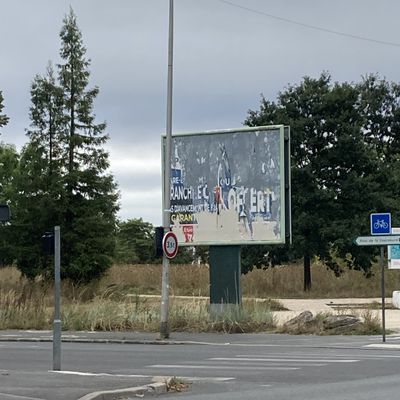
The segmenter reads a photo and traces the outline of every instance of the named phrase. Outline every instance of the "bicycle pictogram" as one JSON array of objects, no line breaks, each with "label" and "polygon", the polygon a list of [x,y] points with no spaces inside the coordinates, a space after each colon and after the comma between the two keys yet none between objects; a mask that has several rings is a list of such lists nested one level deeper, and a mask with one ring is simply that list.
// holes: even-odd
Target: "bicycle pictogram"
[{"label": "bicycle pictogram", "polygon": [[377,229],[386,229],[390,226],[389,225],[384,219],[381,220],[377,219],[374,224],[374,228]]}]

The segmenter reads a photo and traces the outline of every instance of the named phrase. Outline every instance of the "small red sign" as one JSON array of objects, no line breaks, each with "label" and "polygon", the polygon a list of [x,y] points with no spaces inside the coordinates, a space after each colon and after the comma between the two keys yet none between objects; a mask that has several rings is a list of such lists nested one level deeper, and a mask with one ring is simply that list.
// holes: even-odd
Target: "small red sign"
[{"label": "small red sign", "polygon": [[171,259],[175,257],[178,251],[178,240],[176,236],[173,232],[169,231],[164,235],[162,243],[163,250],[166,257]]},{"label": "small red sign", "polygon": [[193,226],[194,225],[185,225],[182,227],[185,238],[185,243],[193,242],[194,231]]}]

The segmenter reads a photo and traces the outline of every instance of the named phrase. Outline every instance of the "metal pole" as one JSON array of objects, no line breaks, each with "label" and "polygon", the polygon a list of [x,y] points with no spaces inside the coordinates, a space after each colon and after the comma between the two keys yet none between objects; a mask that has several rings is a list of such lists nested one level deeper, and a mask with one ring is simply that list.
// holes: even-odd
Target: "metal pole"
[{"label": "metal pole", "polygon": [[[167,97],[167,115],[165,148],[164,169],[164,182],[163,205],[163,224],[165,233],[170,230],[170,208],[171,164],[172,121],[172,106],[173,84],[173,22],[174,0],[169,0],[169,29],[168,52],[168,74]],[[169,336],[168,320],[169,300],[169,260],[164,253],[163,258],[162,287],[161,302],[160,338],[166,340]]]},{"label": "metal pole", "polygon": [[385,287],[384,266],[384,246],[381,246],[380,253],[381,274],[381,284],[382,304],[382,340],[384,344],[386,341],[385,320]]},{"label": "metal pole", "polygon": [[55,225],[54,230],[54,248],[55,270],[55,302],[54,300],[55,308],[54,312],[53,337],[53,370],[57,371],[61,370],[61,315],[60,311],[61,307],[61,289],[60,266],[60,227]]}]

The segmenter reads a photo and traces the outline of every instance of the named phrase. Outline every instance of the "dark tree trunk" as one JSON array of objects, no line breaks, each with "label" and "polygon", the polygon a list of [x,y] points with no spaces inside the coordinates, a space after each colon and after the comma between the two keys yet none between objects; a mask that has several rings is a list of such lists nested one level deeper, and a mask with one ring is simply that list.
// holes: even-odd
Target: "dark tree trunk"
[{"label": "dark tree trunk", "polygon": [[304,291],[310,291],[311,289],[311,259],[309,255],[310,254],[305,254],[304,257]]}]

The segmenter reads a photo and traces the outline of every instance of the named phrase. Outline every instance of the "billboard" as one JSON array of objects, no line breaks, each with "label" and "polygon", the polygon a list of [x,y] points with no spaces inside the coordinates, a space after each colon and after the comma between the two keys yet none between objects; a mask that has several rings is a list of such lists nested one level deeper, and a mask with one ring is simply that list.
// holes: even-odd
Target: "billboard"
[{"label": "billboard", "polygon": [[[180,245],[228,245],[285,243],[290,236],[290,215],[289,127],[273,126],[177,135],[173,135],[171,144],[170,227],[177,237]],[[165,155],[165,138],[163,138],[163,147]]]}]

